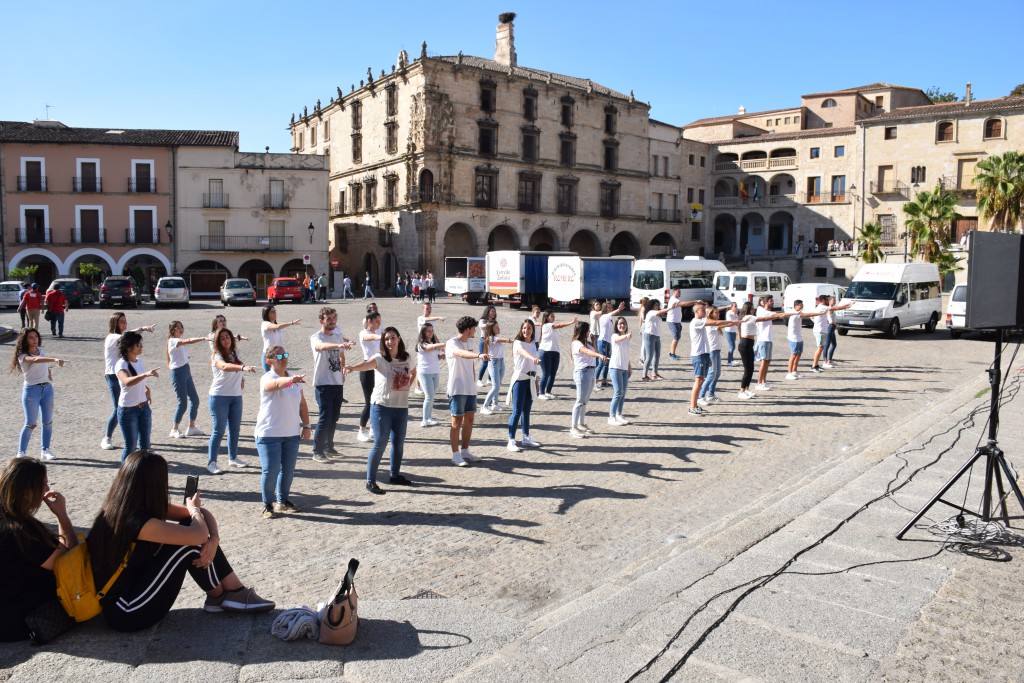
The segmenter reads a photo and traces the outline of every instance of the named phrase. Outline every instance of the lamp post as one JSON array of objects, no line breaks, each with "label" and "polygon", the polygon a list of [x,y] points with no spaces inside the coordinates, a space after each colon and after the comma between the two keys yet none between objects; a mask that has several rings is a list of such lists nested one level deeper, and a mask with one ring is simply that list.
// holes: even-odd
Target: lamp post
[{"label": "lamp post", "polygon": [[177,252],[176,245],[173,238],[174,237],[173,226],[169,218],[164,227],[167,234],[168,241],[171,243],[172,249],[172,265],[173,273],[168,274],[177,274],[176,261],[176,254]]},{"label": "lamp post", "polygon": [[315,227],[312,222],[310,222],[307,229],[308,229],[309,235],[309,243],[312,244],[313,242],[313,238],[315,230]]},{"label": "lamp post", "polygon": [[[856,205],[854,203],[854,209],[855,213],[853,221],[853,229],[852,233],[853,241],[853,251],[855,260],[859,258],[859,252],[860,248],[859,241],[856,236],[857,232]],[[857,188],[856,184],[851,184],[848,189],[848,193],[855,202],[860,201],[860,196],[857,192]]]}]

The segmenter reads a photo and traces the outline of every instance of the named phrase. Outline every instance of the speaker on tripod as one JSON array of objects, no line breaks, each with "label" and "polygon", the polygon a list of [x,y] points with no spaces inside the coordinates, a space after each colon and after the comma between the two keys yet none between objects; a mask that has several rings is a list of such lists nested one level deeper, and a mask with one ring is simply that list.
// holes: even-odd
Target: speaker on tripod
[{"label": "speaker on tripod", "polygon": [[[990,388],[990,411],[987,443],[977,448],[974,454],[946,483],[895,537],[900,540],[938,502],[958,511],[958,523],[967,515],[977,517],[986,523],[993,519],[993,500],[996,505],[997,518],[1008,526],[1011,519],[1024,519],[1021,515],[1009,516],[1006,503],[1007,493],[1002,477],[1024,511],[1024,497],[1016,481],[1016,477],[997,441],[999,421],[999,401],[1002,378],[1001,361],[1004,338],[1007,331],[1024,330],[1024,236],[1004,233],[973,232],[970,241],[967,305],[967,328],[977,331],[994,331],[996,335],[993,365],[988,369]],[[984,486],[980,510],[976,511],[944,498],[948,491],[983,458],[985,465]]]}]

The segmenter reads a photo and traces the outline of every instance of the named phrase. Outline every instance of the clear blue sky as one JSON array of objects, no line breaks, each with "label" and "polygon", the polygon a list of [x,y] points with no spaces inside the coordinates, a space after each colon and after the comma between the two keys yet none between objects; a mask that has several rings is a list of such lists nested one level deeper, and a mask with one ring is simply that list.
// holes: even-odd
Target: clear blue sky
[{"label": "clear blue sky", "polygon": [[652,103],[652,117],[678,124],[702,117],[732,113],[742,104],[750,111],[797,105],[803,93],[883,81],[925,88],[934,85],[961,93],[970,80],[977,98],[1001,97],[1024,78],[1019,55],[1024,8],[1022,0],[974,2],[817,1],[569,2],[527,0],[415,2],[285,1],[221,2],[88,2],[57,0],[50,2],[3,2],[0,53],[0,118],[18,120],[44,118],[44,104],[54,105],[50,116],[73,126],[238,129],[243,150],[288,150],[286,127],[290,114],[364,78],[368,66],[388,70],[402,47],[415,58],[424,39],[431,54],[471,54],[492,57],[498,12],[517,11],[516,42],[520,64],[592,79]]}]

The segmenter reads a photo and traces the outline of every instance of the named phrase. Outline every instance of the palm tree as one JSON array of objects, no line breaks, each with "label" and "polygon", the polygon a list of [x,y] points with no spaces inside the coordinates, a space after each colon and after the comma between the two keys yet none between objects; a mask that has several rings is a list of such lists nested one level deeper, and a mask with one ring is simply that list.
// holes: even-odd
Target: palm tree
[{"label": "palm tree", "polygon": [[942,247],[948,245],[950,240],[950,229],[952,222],[956,216],[957,194],[943,189],[938,183],[933,191],[919,191],[914,199],[904,205],[903,210],[907,216],[905,227],[911,239],[911,251],[922,256],[925,260],[931,263],[937,262]]},{"label": "palm tree", "polygon": [[1024,214],[1024,154],[1014,151],[1009,151],[1001,155],[992,156],[977,163],[977,173],[975,177],[975,185],[977,189],[979,213],[981,217],[991,220],[993,229],[1013,230],[1019,225]]},{"label": "palm tree", "polygon": [[943,248],[940,252],[936,264],[943,282],[947,276],[963,269],[959,264],[963,259],[953,254],[950,250]]},{"label": "palm tree", "polygon": [[865,224],[861,230],[861,234],[862,250],[861,255],[865,263],[878,263],[884,260],[884,254],[882,250],[882,230],[880,225],[874,222]]}]

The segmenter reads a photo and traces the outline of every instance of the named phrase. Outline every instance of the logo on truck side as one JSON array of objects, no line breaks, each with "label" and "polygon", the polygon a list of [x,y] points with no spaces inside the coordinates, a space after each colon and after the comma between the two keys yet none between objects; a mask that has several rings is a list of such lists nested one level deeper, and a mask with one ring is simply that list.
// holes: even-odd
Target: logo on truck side
[{"label": "logo on truck side", "polygon": [[551,282],[568,283],[574,283],[578,281],[579,277],[579,273],[570,263],[559,263],[552,269],[551,278]]}]

